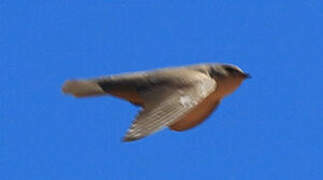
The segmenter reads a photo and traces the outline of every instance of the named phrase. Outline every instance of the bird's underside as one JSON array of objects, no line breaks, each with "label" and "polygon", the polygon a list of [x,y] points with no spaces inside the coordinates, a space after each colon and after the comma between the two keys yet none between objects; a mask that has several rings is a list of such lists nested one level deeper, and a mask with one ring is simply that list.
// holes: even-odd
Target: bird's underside
[{"label": "bird's underside", "polygon": [[214,93],[216,88],[216,84],[215,80],[211,78],[203,72],[190,69],[182,69],[161,70],[147,73],[126,74],[87,80],[77,80],[67,81],[63,87],[63,92],[79,97],[95,96],[109,94],[128,101],[134,104],[143,107],[129,129],[124,139],[126,141],[130,141],[142,138],[166,127],[178,131],[183,131],[194,127],[204,121],[220,103],[220,98],[215,98]]}]

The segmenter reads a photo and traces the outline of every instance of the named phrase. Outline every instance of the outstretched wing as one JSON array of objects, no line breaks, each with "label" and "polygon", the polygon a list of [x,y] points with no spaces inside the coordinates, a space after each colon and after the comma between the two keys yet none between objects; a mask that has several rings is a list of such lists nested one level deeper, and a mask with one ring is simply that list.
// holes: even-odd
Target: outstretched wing
[{"label": "outstretched wing", "polygon": [[86,97],[95,96],[108,95],[109,94],[126,100],[134,104],[138,105],[142,105],[142,100],[139,94],[138,89],[149,85],[149,82],[147,80],[148,73],[140,72],[136,72],[138,73],[133,73],[116,75],[98,78],[94,79],[78,80],[70,80],[65,82],[62,88],[63,92],[67,94],[71,94],[76,97]]},{"label": "outstretched wing", "polygon": [[172,84],[183,83],[181,82],[177,82],[177,78],[173,77],[179,77],[187,73],[187,68],[180,67],[178,68],[170,68],[160,69],[155,71],[141,72],[128,73],[97,78],[91,79],[70,80],[66,81],[63,85],[62,90],[65,94],[70,94],[76,97],[86,97],[108,95],[108,94],[128,101],[136,105],[143,106],[144,101],[141,97],[141,91],[148,89],[154,86],[158,86],[168,84]]},{"label": "outstretched wing", "polygon": [[[202,73],[194,71],[190,71],[189,73],[185,73],[178,76],[176,80],[173,80],[178,83],[178,85],[170,86],[157,86],[142,93],[142,97],[144,100],[144,109],[140,112],[124,137],[124,141],[131,141],[139,139],[158,131],[174,123],[182,117],[191,110],[202,101],[215,90],[216,86],[216,82],[212,79],[206,75]],[[180,81],[185,82],[180,84]]]}]

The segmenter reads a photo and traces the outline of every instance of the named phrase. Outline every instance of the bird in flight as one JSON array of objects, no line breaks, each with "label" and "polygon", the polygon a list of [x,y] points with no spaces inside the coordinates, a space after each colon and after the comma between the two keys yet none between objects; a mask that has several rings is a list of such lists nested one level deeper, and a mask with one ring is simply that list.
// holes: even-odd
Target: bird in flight
[{"label": "bird in flight", "polygon": [[245,79],[250,78],[249,74],[242,71],[239,67],[229,64],[201,64],[195,65],[171,68],[158,69],[153,71],[139,72],[108,76],[99,78],[80,80],[69,80],[64,83],[62,90],[65,94],[70,94],[76,97],[85,97],[107,95],[111,95],[126,100],[135,105],[141,107],[141,111],[138,114],[124,137],[123,141],[132,141],[140,139],[167,127],[175,131],[184,131],[192,128],[203,122],[217,107],[220,103],[222,98],[230,94],[238,88]]}]

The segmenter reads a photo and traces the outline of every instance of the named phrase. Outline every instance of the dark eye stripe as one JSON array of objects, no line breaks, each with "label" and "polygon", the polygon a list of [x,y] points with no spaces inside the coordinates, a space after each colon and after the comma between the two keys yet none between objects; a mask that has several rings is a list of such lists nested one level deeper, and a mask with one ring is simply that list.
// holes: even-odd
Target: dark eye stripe
[{"label": "dark eye stripe", "polygon": [[240,72],[236,69],[231,67],[225,67],[226,70],[231,73],[232,72]]}]

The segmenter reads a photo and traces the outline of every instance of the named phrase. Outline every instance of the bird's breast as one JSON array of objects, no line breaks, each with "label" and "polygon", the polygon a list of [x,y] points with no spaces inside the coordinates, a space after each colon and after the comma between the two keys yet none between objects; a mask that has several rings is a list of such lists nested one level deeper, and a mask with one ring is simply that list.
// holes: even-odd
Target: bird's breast
[{"label": "bird's breast", "polygon": [[236,79],[232,79],[220,80],[217,81],[217,87],[215,91],[212,95],[213,99],[218,100],[216,99],[221,99],[226,96],[232,93],[239,87],[243,80],[244,79],[237,78]]},{"label": "bird's breast", "polygon": [[193,108],[187,113],[177,121],[173,124],[169,126],[170,128],[171,129],[177,131],[184,131],[192,128],[195,127],[200,124],[213,112],[215,108],[219,103],[221,101],[214,101],[212,98],[211,100],[210,96],[206,98],[201,102]]}]

